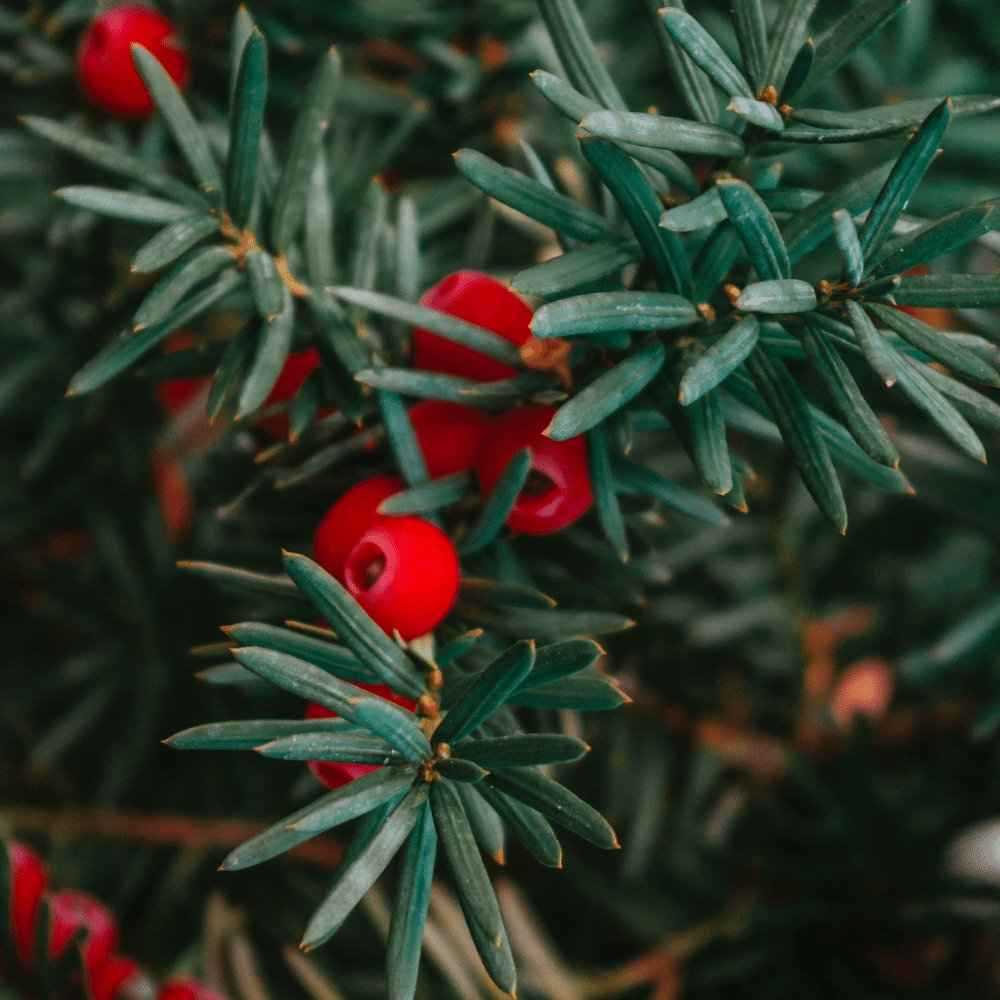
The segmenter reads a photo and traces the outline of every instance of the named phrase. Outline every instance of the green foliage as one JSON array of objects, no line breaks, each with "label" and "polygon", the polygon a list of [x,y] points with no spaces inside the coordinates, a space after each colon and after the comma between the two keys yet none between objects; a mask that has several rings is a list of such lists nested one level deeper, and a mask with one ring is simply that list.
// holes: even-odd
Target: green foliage
[{"label": "green foliage", "polygon": [[[395,919],[405,940],[389,946],[390,962],[404,962],[404,968],[389,967],[398,995],[412,995],[426,900],[411,900],[410,891],[426,895],[438,840],[458,881],[459,897],[486,968],[501,989],[514,990],[514,972],[496,899],[475,847],[470,816],[452,782],[485,781],[493,789],[494,803],[512,797],[597,845],[615,848],[617,841],[604,819],[574,795],[531,766],[577,760],[588,748],[581,741],[558,735],[488,735],[511,724],[506,705],[524,704],[522,689],[542,693],[591,665],[594,646],[572,641],[542,648],[543,662],[537,674],[535,641],[517,641],[480,670],[460,670],[458,658],[450,660],[448,676],[437,665],[392,643],[333,578],[303,556],[287,555],[285,562],[290,576],[335,629],[347,648],[253,622],[226,630],[235,642],[263,642],[233,650],[240,665],[287,691],[328,708],[340,718],[288,723],[280,720],[212,724],[179,733],[167,742],[180,749],[254,749],[266,757],[378,765],[378,769],[324,796],[232,851],[222,865],[229,871],[256,865],[346,822],[390,809],[385,817],[356,832],[352,857],[342,862],[331,889],[307,925],[302,947],[313,949],[331,937],[403,845],[407,844],[400,891],[403,911],[415,903],[415,913]],[[358,664],[399,693],[420,698],[416,715],[349,683],[358,679]],[[499,806],[523,825],[523,810],[513,803]],[[440,719],[442,696],[448,706]]]},{"label": "green foliage", "polygon": [[[151,844],[77,849],[72,859],[149,932],[126,928],[165,965],[190,966],[203,898],[220,884],[252,922],[242,938],[206,918],[205,946],[241,957],[227,984],[235,1000],[276,996],[473,996],[485,980],[528,996],[604,996],[619,983],[665,995],[680,976],[685,996],[896,995],[885,970],[902,954],[926,991],[959,998],[988,978],[994,893],[952,877],[944,850],[966,823],[992,816],[1000,694],[996,660],[996,474],[979,463],[996,450],[1000,282],[995,271],[995,29],[984,3],[758,1],[634,7],[590,3],[272,3],[234,17],[228,70],[215,50],[226,11],[177,4],[204,60],[186,97],[143,48],[134,57],[159,107],[150,123],[108,124],[92,113],[68,116],[69,26],[88,12],[66,5],[53,22],[0,9],[0,73],[16,72],[23,127],[0,133],[0,174],[15,178],[0,212],[2,480],[0,534],[14,552],[3,596],[42,641],[8,640],[12,695],[2,742],[15,802],[150,813]],[[353,482],[382,471],[406,480],[381,512],[431,515],[457,543],[464,577],[456,606],[436,634],[405,645],[382,633],[332,577],[301,555],[320,515]],[[430,481],[406,408],[423,397],[469,404],[491,415],[528,401],[558,406],[550,437],[586,436],[595,511],[552,538],[517,538],[504,524],[530,470],[524,451],[485,499],[470,472]],[[533,335],[569,352],[566,372],[532,370],[516,347],[489,329],[415,304],[422,288],[456,268],[485,268],[533,300]],[[848,725],[832,718],[831,671],[871,655],[890,662],[900,716]],[[421,327],[515,368],[494,384],[410,368],[410,327]],[[164,447],[179,450],[196,496],[195,532],[179,542],[164,530],[147,468]],[[154,382],[194,376],[212,382],[166,429],[150,403]],[[290,402],[266,404],[287,356],[313,347],[322,362]],[[363,764],[377,770],[315,800],[304,761]],[[97,550],[73,566],[47,563],[47,539],[82,524]],[[879,618],[820,654],[824,630],[861,605]],[[174,851],[165,810],[206,822],[206,837]],[[152,756],[158,736],[194,722],[167,742],[175,748],[253,750],[254,754]],[[375,683],[422,702],[412,714],[359,688]],[[209,881],[224,852],[227,871],[290,855],[244,877]],[[308,912],[307,959],[282,949]],[[302,720],[303,698],[341,717]],[[272,440],[265,420],[287,416],[288,440]],[[229,621],[224,642],[203,643],[217,621]],[[195,642],[199,686],[181,647]],[[558,877],[523,867],[523,850]],[[178,444],[196,423],[206,441]],[[372,969],[386,943],[386,979]],[[189,345],[165,354],[179,330]]]}]

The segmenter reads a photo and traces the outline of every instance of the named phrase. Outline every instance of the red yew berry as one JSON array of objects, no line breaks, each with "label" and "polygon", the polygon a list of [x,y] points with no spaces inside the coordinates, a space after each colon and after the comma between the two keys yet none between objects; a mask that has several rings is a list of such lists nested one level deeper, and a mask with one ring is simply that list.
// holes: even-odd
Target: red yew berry
[{"label": "red yew berry", "polygon": [[367,614],[388,634],[398,631],[402,638],[408,640],[429,632],[441,622],[450,609],[457,595],[459,580],[459,561],[453,545],[446,535],[431,523],[416,517],[379,517],[360,537],[347,558],[344,570],[344,585]]},{"label": "red yew berry", "polygon": [[491,492],[507,464],[520,449],[528,448],[532,457],[527,483],[515,503],[507,521],[513,530],[526,534],[538,535],[556,532],[580,518],[593,503],[585,440],[582,435],[559,442],[542,435],[556,411],[547,406],[523,406],[502,414],[485,433],[477,459],[476,472],[484,495]]},{"label": "red yew berry", "polygon": [[229,1000],[225,995],[193,979],[176,979],[164,985],[157,996],[157,1000]]},{"label": "red yew berry", "polygon": [[[262,409],[288,403],[293,400],[307,379],[320,365],[320,357],[315,349],[309,348],[302,351],[290,354],[287,358],[270,392],[261,405]],[[289,422],[287,414],[282,412],[256,419],[255,424],[276,441],[287,439],[289,435]],[[320,410],[319,417],[332,411],[332,407]]]},{"label": "red yew berry", "polygon": [[117,929],[113,915],[102,903],[85,893],[73,890],[67,890],[54,894],[50,900],[50,957],[54,959],[62,955],[76,932],[82,928],[87,933],[80,947],[86,969],[91,978],[107,962],[117,942]]},{"label": "red yew berry", "polygon": [[[162,411],[169,417],[173,417],[186,408],[189,403],[206,389],[209,383],[207,378],[197,376],[162,380],[157,386],[156,395]],[[164,346],[162,354],[167,355],[195,347],[198,341],[192,333],[181,331],[169,338]]]},{"label": "red yew berry", "polygon": [[[951,309],[939,307],[917,306],[903,306],[895,306],[895,308],[936,329],[946,331],[954,328],[954,315]],[[902,273],[905,276],[923,276],[930,273],[927,265],[918,265]]]},{"label": "red yew berry", "polygon": [[426,400],[411,408],[409,416],[430,477],[435,478],[470,469],[474,466],[481,440],[492,419],[481,411],[463,405],[437,400]]},{"label": "red yew berry", "polygon": [[[313,761],[309,763],[309,768],[322,783],[332,790],[340,787],[356,779],[377,769],[378,765],[350,763]],[[416,703],[411,699],[395,692],[385,685],[360,683],[356,686],[412,712],[416,711]],[[316,703],[311,703],[305,714],[305,719],[338,718],[336,713]]]},{"label": "red yew berry", "polygon": [[10,918],[16,955],[23,966],[29,967],[33,964],[37,916],[41,897],[47,887],[47,875],[42,862],[32,850],[20,843],[11,840],[7,847],[10,870],[11,900]]},{"label": "red yew berry", "polygon": [[[420,301],[423,306],[440,311],[493,331],[519,347],[526,343],[531,335],[530,326],[532,312],[525,302],[505,285],[489,275],[474,271],[459,271],[446,277],[423,295]],[[456,375],[484,382],[512,377],[517,372],[509,366],[471,349],[454,343],[422,328],[415,328],[413,368]]]},{"label": "red yew berry", "polygon": [[159,509],[168,538],[173,542],[182,541],[193,528],[195,517],[195,505],[194,496],[182,464],[173,452],[163,447],[153,451],[151,462],[151,479]]},{"label": "red yew berry", "polygon": [[343,583],[345,563],[362,533],[378,518],[377,509],[381,502],[404,488],[403,480],[390,476],[376,476],[361,482],[345,492],[330,508],[318,525],[313,542],[314,558],[321,567]]},{"label": "red yew berry", "polygon": [[172,22],[154,9],[140,4],[124,4],[107,11],[90,22],[81,40],[77,55],[77,73],[80,86],[89,100],[108,114],[126,117],[141,117],[151,113],[154,106],[148,91],[133,62],[131,44],[138,44],[148,50],[161,64],[171,79],[183,89],[189,78],[189,61]]},{"label": "red yew berry", "polygon": [[[113,955],[105,962],[91,973],[89,985],[90,1000],[115,1000],[123,995],[122,990],[128,984],[136,986],[140,977],[145,986],[149,983],[139,963],[129,958]],[[134,995],[137,991],[133,987],[130,991],[130,995]],[[152,992],[148,988],[145,993]]]}]

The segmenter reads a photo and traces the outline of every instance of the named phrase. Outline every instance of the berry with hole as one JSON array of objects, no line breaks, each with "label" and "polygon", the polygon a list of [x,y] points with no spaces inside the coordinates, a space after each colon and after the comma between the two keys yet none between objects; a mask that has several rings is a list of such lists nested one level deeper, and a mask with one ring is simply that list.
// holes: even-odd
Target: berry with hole
[{"label": "berry with hole", "polygon": [[344,568],[344,586],[373,620],[390,636],[396,630],[406,641],[430,632],[445,618],[457,596],[460,572],[457,554],[449,538],[438,528],[429,522],[416,517],[380,517],[360,537],[348,556]]},{"label": "berry with hole", "polygon": [[382,475],[369,478],[349,489],[331,506],[318,525],[313,542],[314,560],[326,571],[343,583],[345,562],[364,531],[380,516],[376,511],[381,502],[405,488],[400,478]]},{"label": "berry with hole", "polygon": [[117,929],[113,915],[102,903],[85,893],[74,890],[65,890],[53,895],[50,900],[50,957],[54,959],[63,955],[70,941],[78,931],[83,930],[84,934],[80,949],[88,975],[93,976],[101,966],[107,962],[117,942]]},{"label": "berry with hole", "polygon": [[487,495],[492,491],[508,463],[518,451],[528,448],[531,456],[531,464],[527,482],[514,504],[506,522],[512,529],[523,534],[540,535],[556,532],[577,520],[590,509],[593,500],[585,439],[581,435],[559,442],[543,435],[556,410],[545,406],[522,406],[506,412],[496,419],[484,435],[477,459],[476,470],[482,491]]}]

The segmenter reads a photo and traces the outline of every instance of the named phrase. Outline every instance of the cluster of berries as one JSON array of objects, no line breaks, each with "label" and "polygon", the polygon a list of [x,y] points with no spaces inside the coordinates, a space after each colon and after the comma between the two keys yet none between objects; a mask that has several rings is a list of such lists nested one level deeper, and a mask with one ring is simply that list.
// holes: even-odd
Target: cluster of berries
[{"label": "cluster of berries", "polygon": [[[337,500],[322,519],[315,534],[314,552],[317,562],[343,584],[376,623],[408,640],[433,630],[451,609],[459,587],[459,560],[450,539],[431,522],[415,516],[388,516],[379,512],[382,502],[404,488],[401,479],[378,475],[355,485]],[[579,437],[557,442],[543,435],[555,412],[550,406],[520,405],[496,418],[461,404],[430,400],[415,405],[408,413],[430,478],[474,470],[482,493],[488,497],[512,457],[525,448],[532,456],[529,477],[506,521],[516,533],[540,535],[558,531],[581,517],[592,504],[585,440]],[[452,274],[425,294],[421,304],[488,328],[520,346],[530,338],[531,309],[508,288],[488,275],[468,271]],[[511,368],[420,328],[414,331],[414,367],[486,381],[512,376]]]},{"label": "cluster of berries", "polygon": [[[111,1000],[135,995],[156,996],[157,1000],[227,1000],[223,995],[192,979],[172,979],[157,991],[138,962],[115,953],[118,931],[114,915],[100,901],[82,892],[69,890],[48,893],[48,875],[39,857],[29,848],[12,840],[6,847],[10,891],[8,918],[15,956],[25,977],[29,979],[38,961],[46,958],[53,962],[67,959],[73,946],[78,948],[81,962],[74,974],[80,977],[79,985],[90,1000]],[[48,945],[38,939],[42,902],[47,903]]]},{"label": "cluster of berries", "polygon": [[[407,639],[432,631],[448,613],[459,589],[459,560],[450,539],[438,527],[416,516],[387,516],[379,512],[381,503],[405,487],[398,477],[383,475],[366,479],[345,492],[324,515],[314,537],[315,560],[343,584],[378,625]],[[430,478],[434,479],[474,469],[482,492],[488,496],[512,456],[524,448],[531,454],[531,475],[507,518],[512,530],[537,535],[555,532],[581,517],[593,503],[583,438],[555,441],[543,435],[555,412],[549,406],[519,406],[494,419],[477,408],[430,399],[413,406],[408,414]],[[467,270],[448,276],[422,296],[421,304],[491,330],[520,347],[529,340],[531,312],[525,303],[500,282],[485,274]],[[414,330],[414,367],[484,381],[508,378],[516,373],[508,366],[422,329]],[[374,765],[313,761],[309,767],[324,785],[334,790],[376,769]],[[362,688],[409,711],[416,711],[416,702],[381,685],[360,684]],[[336,714],[315,703],[309,706],[305,718],[331,718]]]}]

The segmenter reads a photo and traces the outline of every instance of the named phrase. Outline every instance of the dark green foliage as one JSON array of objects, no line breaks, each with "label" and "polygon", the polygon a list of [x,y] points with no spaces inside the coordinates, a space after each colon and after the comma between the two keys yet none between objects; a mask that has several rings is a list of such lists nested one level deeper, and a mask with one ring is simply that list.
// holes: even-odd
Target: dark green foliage
[{"label": "dark green foliage", "polygon": [[[686,999],[990,995],[996,984],[996,871],[975,832],[995,833],[1000,692],[996,472],[1000,374],[996,115],[1000,82],[994,8],[981,0],[746,0],[613,5],[565,0],[254,5],[252,9],[169,3],[196,55],[192,87],[182,95],[146,50],[133,53],[159,109],[150,121],[110,122],[74,96],[71,57],[91,3],[0,6],[0,178],[0,421],[5,675],[0,777],[3,832],[47,844],[54,869],[116,906],[125,949],[161,972],[204,968],[232,998],[474,996],[493,988],[531,998],[682,995]],[[306,556],[318,518],[350,486],[372,474],[400,475],[407,486],[381,512],[431,517],[458,545],[463,577],[458,601],[435,635],[404,644],[376,627],[341,586]],[[504,523],[530,472],[521,452],[486,499],[472,471],[430,481],[407,410],[424,397],[468,404],[490,415],[527,402],[557,406],[550,437],[585,435],[595,508],[563,533],[517,538]],[[487,327],[418,306],[420,292],[453,270],[486,269],[531,300],[534,336],[569,359],[562,370],[535,370],[519,348]],[[515,376],[492,383],[410,368],[415,325],[512,367]],[[267,402],[287,357],[313,348],[321,362],[292,399]],[[200,395],[166,420],[153,401],[165,378],[205,378]],[[63,976],[40,951],[35,980],[14,971],[10,997],[56,995]],[[168,456],[195,494],[186,528],[162,503],[182,494],[149,472]],[[304,761],[376,768],[319,797]],[[842,690],[856,664],[871,669],[852,723]],[[367,691],[377,683],[422,703],[414,714]],[[309,916],[305,958],[288,947]],[[301,718],[311,700],[340,718]],[[289,421],[277,440],[268,417]]]}]

